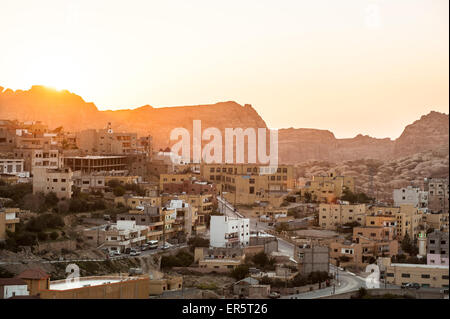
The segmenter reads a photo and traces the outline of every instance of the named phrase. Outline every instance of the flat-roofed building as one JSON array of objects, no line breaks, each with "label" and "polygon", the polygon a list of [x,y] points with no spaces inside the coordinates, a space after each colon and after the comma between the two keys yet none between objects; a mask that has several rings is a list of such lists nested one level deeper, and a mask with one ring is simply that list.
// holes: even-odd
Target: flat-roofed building
[{"label": "flat-roofed building", "polygon": [[83,173],[87,173],[105,171],[121,171],[126,170],[127,166],[127,160],[126,156],[93,156],[74,156],[64,157],[64,166],[72,169],[72,171],[82,171]]},{"label": "flat-roofed building", "polygon": [[421,287],[442,288],[449,288],[449,265],[436,265],[392,263],[386,266],[386,279],[388,284],[401,285],[409,283],[418,283]]},{"label": "flat-roofed building", "polygon": [[13,233],[15,232],[16,224],[19,224],[20,220],[17,215],[17,210],[19,209],[11,208],[0,208],[0,241],[2,241],[6,239],[6,232],[8,231]]},{"label": "flat-roofed building", "polygon": [[72,196],[73,176],[73,172],[69,168],[55,169],[39,168],[35,170],[33,178],[33,194],[41,192],[45,194],[52,192],[56,194],[59,199],[70,199]]},{"label": "flat-roofed building", "polygon": [[331,230],[335,230],[339,226],[349,223],[357,222],[361,225],[365,225],[366,221],[366,211],[367,209],[365,204],[358,204],[354,205],[346,204],[320,204],[319,209],[319,225],[322,229]]},{"label": "flat-roofed building", "polygon": [[149,297],[150,289],[149,283],[151,279],[147,276],[126,277],[112,276],[93,276],[89,277],[81,277],[76,280],[71,281],[66,279],[54,281],[50,281],[48,289],[43,289],[38,292],[41,299],[146,299]]}]

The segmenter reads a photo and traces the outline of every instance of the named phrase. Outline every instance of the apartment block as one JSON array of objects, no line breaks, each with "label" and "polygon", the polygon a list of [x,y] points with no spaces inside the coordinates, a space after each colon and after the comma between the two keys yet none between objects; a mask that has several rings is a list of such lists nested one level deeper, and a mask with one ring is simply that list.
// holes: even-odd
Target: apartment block
[{"label": "apartment block", "polygon": [[349,204],[341,205],[343,204],[320,204],[319,209],[319,224],[322,229],[335,230],[339,226],[349,223],[357,222],[361,225],[365,225],[366,221],[366,205],[364,204],[351,205]]},{"label": "apartment block", "polygon": [[405,264],[393,263],[386,266],[386,279],[388,284],[400,285],[408,283],[418,283],[421,287],[442,288],[449,288],[449,265],[435,265],[413,264]]},{"label": "apartment block", "polygon": [[59,199],[70,199],[72,196],[73,176],[73,172],[69,168],[57,169],[37,168],[34,173],[33,180],[33,194],[41,192],[45,194],[52,192],[54,192]]},{"label": "apartment block", "polygon": [[226,248],[237,247],[244,247],[249,245],[250,237],[250,220],[242,218],[233,218],[226,216],[218,216],[212,215],[210,223],[210,245],[213,247],[222,247]]},{"label": "apartment block", "polygon": [[428,209],[430,212],[443,213],[449,213],[449,183],[448,179],[441,179],[433,178],[427,180],[426,185],[426,189],[428,192]]},{"label": "apartment block", "polygon": [[442,257],[449,257],[449,233],[436,230],[432,231],[434,232],[428,234],[427,237],[427,254],[439,254],[444,256]]},{"label": "apartment block", "polygon": [[430,213],[423,214],[423,223],[427,229],[431,228],[432,229],[443,231],[448,233],[449,231],[449,213],[434,213],[428,212]]},{"label": "apartment block", "polygon": [[219,271],[229,271],[242,264],[245,262],[245,255],[241,249],[237,248],[210,248],[196,247],[194,254],[194,261],[198,263],[200,268],[205,268],[214,270]]},{"label": "apartment block", "polygon": [[301,244],[294,246],[294,258],[297,263],[299,272],[303,275],[307,275],[312,272],[319,271],[329,272],[330,257],[329,252],[329,247],[325,246],[320,246],[312,244]]},{"label": "apartment block", "polygon": [[348,190],[354,193],[355,189],[354,178],[347,176],[336,176],[333,172],[325,176],[313,176],[311,181],[307,181],[305,185],[301,190],[303,193],[307,192],[311,194],[313,198],[316,198],[319,202],[326,203],[334,202],[334,201],[342,196],[345,190]]},{"label": "apartment block", "polygon": [[69,167],[73,171],[80,171],[84,173],[98,172],[105,171],[125,171],[127,168],[127,156],[68,156],[63,158],[63,162],[65,167]]},{"label": "apartment block", "polygon": [[405,204],[420,208],[427,208],[428,204],[428,192],[424,191],[417,187],[409,186],[405,188],[395,189],[393,190],[393,194],[394,206],[399,206]]},{"label": "apartment block", "polygon": [[0,241],[2,241],[6,239],[6,231],[15,232],[15,228],[16,226],[20,221],[20,220],[17,215],[17,209],[11,208],[0,208]]}]

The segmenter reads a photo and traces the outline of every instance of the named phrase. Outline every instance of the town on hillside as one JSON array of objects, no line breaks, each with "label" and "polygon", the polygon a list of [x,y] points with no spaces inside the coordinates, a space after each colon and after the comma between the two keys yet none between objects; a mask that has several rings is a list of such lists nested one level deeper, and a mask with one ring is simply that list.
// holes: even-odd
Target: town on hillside
[{"label": "town on hillside", "polygon": [[106,122],[103,128],[69,132],[62,127],[50,128],[45,122],[0,119],[0,298],[71,299],[97,298],[170,299],[293,299],[414,298],[437,299],[448,298],[449,274],[449,177],[427,176],[419,182],[398,184],[388,196],[377,196],[372,179],[363,187],[359,174],[342,175],[331,167],[326,173],[307,176],[296,165],[279,163],[274,171],[261,164],[229,164],[187,161],[167,147],[163,149],[154,148],[153,136],[115,131],[114,123]]}]

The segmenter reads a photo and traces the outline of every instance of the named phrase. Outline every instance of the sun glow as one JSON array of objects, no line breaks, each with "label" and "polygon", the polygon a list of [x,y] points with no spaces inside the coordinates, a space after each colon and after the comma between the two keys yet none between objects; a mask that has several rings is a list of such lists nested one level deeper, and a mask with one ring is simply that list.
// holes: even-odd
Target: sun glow
[{"label": "sun glow", "polygon": [[59,91],[62,90],[76,91],[80,87],[81,77],[81,73],[79,67],[72,61],[64,56],[50,56],[41,56],[34,61],[27,70],[28,72],[26,75],[27,81],[32,85],[37,84],[52,88]]}]

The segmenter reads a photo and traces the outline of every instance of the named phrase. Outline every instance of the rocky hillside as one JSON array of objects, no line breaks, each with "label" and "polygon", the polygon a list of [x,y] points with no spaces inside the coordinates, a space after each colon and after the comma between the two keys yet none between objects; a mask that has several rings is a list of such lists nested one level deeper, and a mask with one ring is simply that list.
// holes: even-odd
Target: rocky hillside
[{"label": "rocky hillside", "polygon": [[[33,86],[29,91],[14,91],[0,87],[0,119],[41,120],[53,128],[62,125],[66,130],[75,131],[90,128],[104,128],[107,122],[112,122],[113,129],[120,131],[134,131],[141,135],[152,134],[155,148],[164,148],[176,142],[169,142],[170,133],[173,128],[183,127],[191,131],[193,120],[201,120],[203,129],[210,127],[219,128],[223,132],[226,127],[235,128],[266,128],[266,124],[251,105],[242,106],[234,101],[206,105],[154,108],[148,105],[132,110],[128,109],[115,111],[99,111],[93,103],[87,103],[78,95],[65,91],[56,91],[40,86]],[[353,138],[337,139],[332,132],[325,130],[288,128],[279,130],[279,162],[293,164],[311,160],[315,160],[336,162],[363,159],[391,160],[430,150],[444,152],[449,150],[449,115],[437,112],[431,112],[406,127],[402,135],[396,140],[375,138],[359,135]]]},{"label": "rocky hillside", "polygon": [[[404,187],[410,185],[419,186],[423,185],[424,178],[429,177],[441,178],[448,177],[449,171],[449,156],[448,151],[427,151],[421,153],[386,161],[369,159],[349,160],[340,162],[310,161],[296,165],[296,176],[308,178],[315,175],[320,175],[334,172],[337,174],[355,177],[357,191],[361,191],[376,197],[380,200],[388,201],[392,200],[392,189]],[[370,188],[371,182],[371,170],[373,173],[373,189]]]},{"label": "rocky hillside", "polygon": [[279,155],[282,162],[295,164],[301,162],[311,160],[342,161],[360,159],[367,159],[390,160],[403,157],[430,150],[435,150],[441,152],[449,151],[449,115],[432,111],[427,115],[407,126],[400,137],[395,140],[387,139],[379,139],[368,136],[359,135],[353,138],[341,139],[336,139],[333,133],[324,130],[306,129],[283,129],[279,131]]}]

